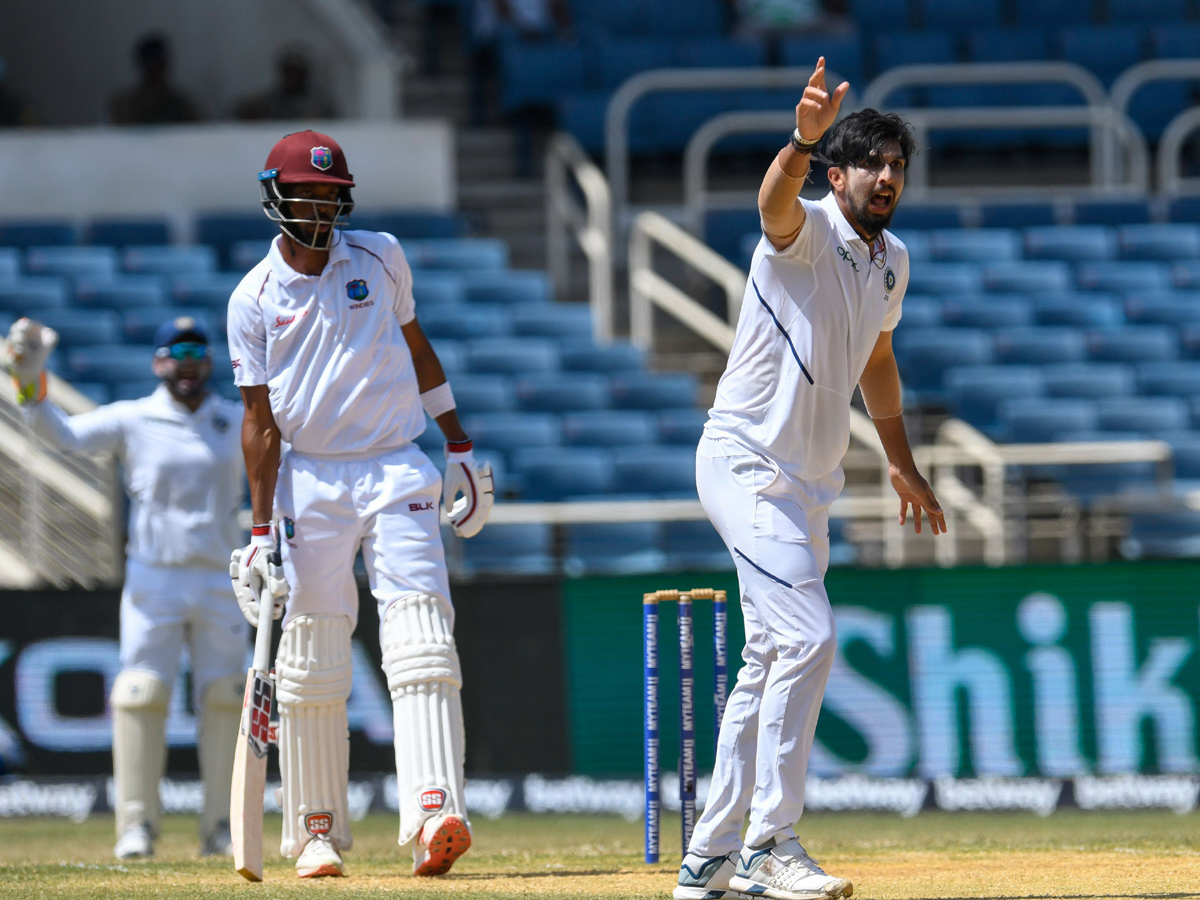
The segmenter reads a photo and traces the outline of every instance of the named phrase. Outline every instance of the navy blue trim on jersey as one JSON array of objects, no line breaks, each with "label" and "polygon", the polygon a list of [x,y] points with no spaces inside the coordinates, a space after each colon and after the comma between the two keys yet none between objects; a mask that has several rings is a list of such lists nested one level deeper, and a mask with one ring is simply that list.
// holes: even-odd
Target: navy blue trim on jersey
[{"label": "navy blue trim on jersey", "polygon": [[773,574],[764,568],[757,564],[739,549],[735,547],[734,552],[743,559],[755,569],[772,580],[788,588],[792,588],[793,585]]},{"label": "navy blue trim on jersey", "polygon": [[784,337],[793,356],[802,373],[810,384],[814,384],[814,380],[802,362],[787,331],[783,326],[773,311],[763,297],[752,277],[751,282],[760,303],[768,313],[775,325]]}]

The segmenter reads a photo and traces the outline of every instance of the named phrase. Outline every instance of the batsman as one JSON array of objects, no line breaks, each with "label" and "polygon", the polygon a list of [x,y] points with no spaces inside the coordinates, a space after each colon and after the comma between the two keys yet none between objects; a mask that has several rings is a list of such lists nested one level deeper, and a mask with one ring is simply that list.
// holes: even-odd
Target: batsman
[{"label": "batsman", "polygon": [[[470,538],[484,526],[494,500],[491,469],[475,460],[442,367],[416,319],[411,272],[397,240],[389,234],[347,230],[354,184],[342,148],[328,135],[306,131],[287,135],[274,146],[258,179],[264,212],[281,228],[265,258],[247,274],[228,303],[228,334],[234,374],[245,406],[242,440],[254,520],[251,545],[234,553],[230,569],[239,603],[253,625],[260,615],[257,586],[271,583],[269,556],[280,536],[284,578],[272,612],[284,622],[275,664],[283,818],[281,853],[295,858],[299,877],[344,875],[342,853],[352,846],[347,797],[349,742],[346,704],[352,681],[351,642],[359,606],[353,564],[361,547],[372,594],[378,603],[383,666],[393,703],[400,820],[399,845],[413,844],[414,875],[442,875],[470,846],[471,836],[463,794],[464,739],[460,666],[453,636],[454,617],[440,532],[439,503],[443,498],[456,533]],[[424,430],[426,413],[437,422],[447,441],[445,480],[413,440]]]}]

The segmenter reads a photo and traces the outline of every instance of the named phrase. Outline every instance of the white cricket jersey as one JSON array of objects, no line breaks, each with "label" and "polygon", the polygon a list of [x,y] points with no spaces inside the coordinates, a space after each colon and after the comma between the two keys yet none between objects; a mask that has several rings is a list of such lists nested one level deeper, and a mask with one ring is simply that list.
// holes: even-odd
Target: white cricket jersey
[{"label": "white cricket jersey", "polygon": [[123,465],[125,486],[130,498],[127,553],[130,559],[148,566],[202,566],[227,571],[231,552],[244,541],[236,516],[244,498],[244,467],[240,439],[243,406],[211,394],[194,413],[175,400],[162,384],[150,396],[132,401],[121,401],[70,417],[50,401],[25,406],[26,416],[38,435],[65,452],[115,453]]},{"label": "white cricket jersey", "polygon": [[400,326],[415,319],[411,271],[397,240],[389,234],[364,231],[343,231],[330,251],[328,263],[318,277],[299,274],[283,259],[278,236],[264,259],[247,274],[229,300],[227,332],[236,385],[268,385],[272,411],[283,440],[301,454],[320,457],[369,458],[410,443],[424,430],[425,419],[411,355]]},{"label": "white cricket jersey", "polygon": [[706,434],[731,440],[772,461],[795,478],[809,482],[837,470],[849,443],[849,411],[852,395],[881,332],[893,329],[901,318],[901,302],[909,280],[908,252],[901,241],[885,230],[886,255],[873,261],[868,244],[857,235],[831,193],[819,202],[802,200],[807,216],[796,241],[780,252],[763,235],[754,253],[733,347],[705,428]]}]

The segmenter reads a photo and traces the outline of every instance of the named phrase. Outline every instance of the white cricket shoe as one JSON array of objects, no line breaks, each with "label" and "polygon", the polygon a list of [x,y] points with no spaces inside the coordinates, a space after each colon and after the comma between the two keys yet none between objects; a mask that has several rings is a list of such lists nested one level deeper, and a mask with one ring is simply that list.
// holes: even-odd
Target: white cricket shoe
[{"label": "white cricket shoe", "polygon": [[682,862],[677,885],[673,892],[673,900],[721,900],[721,898],[745,898],[750,895],[740,893],[730,888],[730,879],[736,871],[736,854],[708,858],[689,853]]},{"label": "white cricket shoe", "polygon": [[204,857],[221,856],[233,856],[232,838],[230,828],[227,822],[222,821],[217,826],[216,830],[205,838],[201,846],[200,855]]},{"label": "white cricket shoe", "polygon": [[794,836],[757,849],[745,847],[739,856],[735,874],[729,880],[730,887],[743,893],[780,900],[829,900],[852,897],[853,885],[847,880],[828,875],[807,853]]},{"label": "white cricket shoe", "polygon": [[148,824],[144,822],[139,822],[128,826],[120,836],[114,848],[114,855],[119,859],[125,860],[152,857],[154,853],[153,841]]},{"label": "white cricket shoe", "polygon": [[302,878],[329,876],[339,877],[345,875],[342,857],[328,836],[324,834],[317,834],[310,839],[297,860],[295,868],[298,876]]},{"label": "white cricket shoe", "polygon": [[426,821],[415,843],[413,874],[417,876],[431,876],[444,874],[449,871],[454,862],[470,848],[472,840],[469,827],[462,817],[452,814],[432,818]]}]

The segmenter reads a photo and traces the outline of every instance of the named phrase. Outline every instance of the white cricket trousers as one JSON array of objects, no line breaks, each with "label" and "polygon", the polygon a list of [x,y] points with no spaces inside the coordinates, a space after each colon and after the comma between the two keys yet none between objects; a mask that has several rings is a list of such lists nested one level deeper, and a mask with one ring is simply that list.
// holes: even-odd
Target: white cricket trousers
[{"label": "white cricket trousers", "polygon": [[698,445],[697,482],[701,503],[733,557],[738,573],[746,636],[744,665],[731,692],[719,736],[714,772],[705,809],[696,826],[689,851],[708,858],[741,850],[741,829],[747,810],[751,814],[744,844],[755,847],[780,834],[791,836],[804,808],[805,780],[818,715],[836,648],[835,622],[822,580],[829,560],[828,509],[844,483],[840,468],[819,482],[803,482],[783,474],[772,463],[729,440],[705,436]]}]

